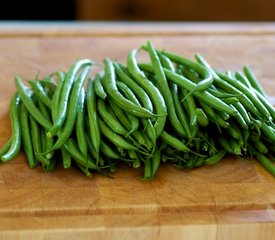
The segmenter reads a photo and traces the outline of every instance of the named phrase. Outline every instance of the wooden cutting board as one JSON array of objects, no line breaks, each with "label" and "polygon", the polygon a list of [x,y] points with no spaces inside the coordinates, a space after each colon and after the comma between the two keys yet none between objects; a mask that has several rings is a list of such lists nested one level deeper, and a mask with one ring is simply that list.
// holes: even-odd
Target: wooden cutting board
[{"label": "wooden cutting board", "polygon": [[[275,239],[275,180],[253,159],[238,159],[230,156],[216,166],[207,166],[189,171],[183,171],[168,165],[162,165],[154,182],[142,181],[141,172],[124,166],[120,167],[112,180],[97,174],[91,178],[84,177],[83,174],[74,169],[65,170],[60,167],[51,173],[43,173],[40,168],[29,170],[22,152],[16,159],[7,164],[0,164],[0,239],[73,239],[77,237],[81,239],[207,239]],[[15,90],[14,77],[17,73],[27,79],[34,78],[38,72],[41,77],[58,69],[66,71],[75,59],[90,58],[100,62],[104,56],[125,62],[127,54],[131,49],[138,47],[149,39],[153,41],[156,47],[167,49],[191,58],[198,51],[213,65],[223,70],[229,69],[234,70],[239,69],[246,63],[252,67],[269,96],[275,97],[275,24],[269,24],[150,24],[104,24],[98,24],[16,25],[0,25],[0,145],[2,146],[10,135],[10,125],[8,115],[8,108],[10,99]]]}]

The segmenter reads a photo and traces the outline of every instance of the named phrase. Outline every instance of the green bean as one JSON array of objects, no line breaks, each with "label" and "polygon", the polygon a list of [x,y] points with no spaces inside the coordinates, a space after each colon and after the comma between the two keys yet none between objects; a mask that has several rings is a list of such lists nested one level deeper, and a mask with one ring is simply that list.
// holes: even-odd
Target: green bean
[{"label": "green bean", "polygon": [[216,164],[222,160],[226,153],[226,150],[222,150],[217,153],[217,154],[206,159],[205,159],[204,163],[207,165],[212,165]]},{"label": "green bean", "polygon": [[202,82],[205,80],[210,82],[212,81],[212,77],[210,72],[208,69],[201,65],[188,59],[182,57],[168,52],[166,51],[162,51],[161,53],[166,56],[174,62],[185,66],[186,64],[189,68],[193,69],[204,78],[204,80],[200,82]]},{"label": "green bean", "polygon": [[275,167],[269,159],[262,154],[258,152],[256,152],[255,155],[257,159],[268,172],[270,172],[275,178]]},{"label": "green bean", "polygon": [[208,69],[214,78],[218,78],[218,75],[216,73],[206,61],[202,56],[203,55],[197,54],[195,54],[195,58],[197,61],[199,63],[203,66]]},{"label": "green bean", "polygon": [[42,86],[39,82],[39,81],[34,80],[36,81],[29,81],[35,93],[36,95],[37,93],[38,98],[49,108],[51,108],[52,102],[48,95],[47,94],[44,90]]},{"label": "green bean", "polygon": [[155,177],[160,165],[161,157],[160,151],[159,148],[156,148],[153,154],[152,158],[151,162],[152,160],[152,173],[151,175],[152,179]]},{"label": "green bean", "polygon": [[[139,101],[137,99],[134,94],[128,86],[122,82],[117,82],[117,86],[120,91],[122,91],[126,98],[127,98],[134,103],[138,105],[140,105]],[[127,116],[132,127],[130,132],[136,131],[138,129],[139,125],[139,119],[131,114],[127,114]]]},{"label": "green bean", "polygon": [[[225,100],[223,99],[232,98],[230,99],[231,101],[234,100],[235,102],[236,98],[237,98],[238,102],[240,100],[237,97],[239,94],[237,94],[228,93],[225,91],[221,89],[218,89],[213,85],[214,88],[209,88],[208,91],[213,95],[216,97]],[[235,92],[233,91],[235,90],[231,91],[231,92]],[[240,96],[241,94],[240,92]],[[232,99],[233,98],[235,99]]]},{"label": "green bean", "polygon": [[58,109],[60,99],[61,91],[64,84],[65,74],[62,72],[56,72],[55,75],[56,75],[58,80],[56,88],[54,94],[53,93],[52,106],[53,106],[51,110],[52,110],[52,118],[53,122],[55,122],[57,121],[59,108]]},{"label": "green bean", "polygon": [[237,80],[233,73],[231,72],[233,71],[226,71],[226,75],[231,78],[235,80]]},{"label": "green bean", "polygon": [[275,141],[275,135],[273,129],[272,131],[272,127],[268,126],[264,121],[261,126],[261,129],[262,133],[272,141]]},{"label": "green bean", "polygon": [[147,180],[152,180],[152,159],[150,158],[145,161],[144,170],[144,179]]},{"label": "green bean", "polygon": [[114,159],[118,159],[120,158],[119,154],[112,149],[105,141],[102,140],[104,139],[101,139],[100,150],[106,157]]},{"label": "green bean", "polygon": [[179,94],[178,87],[176,84],[173,83],[169,86],[171,86],[171,90],[172,96],[175,106],[176,112],[185,132],[185,136],[189,139],[193,138],[192,137],[191,132],[188,122],[188,121],[186,117],[186,114],[183,108],[179,98]]},{"label": "green bean", "polygon": [[95,80],[95,92],[97,96],[104,100],[106,100],[104,99],[108,96],[107,95],[102,85],[101,78],[100,74],[97,74],[95,77],[94,82]]},{"label": "green bean", "polygon": [[131,150],[137,150],[137,148],[131,144],[129,143],[123,138],[111,130],[104,122],[104,121],[99,118],[98,119],[99,127],[102,134],[111,142],[115,145],[122,148],[122,149]]},{"label": "green bean", "polygon": [[229,143],[224,137],[220,136],[218,136],[218,140],[220,144],[223,148],[223,149],[229,153],[234,154],[234,152],[231,147]]},{"label": "green bean", "polygon": [[[143,125],[148,136],[152,142],[153,143],[155,143],[156,139],[156,136],[155,131],[150,119],[146,119],[142,118],[141,121]],[[134,122],[136,122],[135,118],[128,114],[127,116],[131,125],[131,129],[129,133],[132,133],[135,138],[137,139],[140,144],[144,144],[145,142],[144,138],[137,132],[135,131],[138,127],[138,125]],[[131,90],[131,89],[126,87],[126,84],[122,84],[121,82],[117,82],[118,87],[120,88],[128,99],[137,105],[140,105],[140,103]],[[147,146],[151,146],[150,144]]]},{"label": "green bean", "polygon": [[70,167],[71,165],[71,160],[72,162],[71,156],[67,151],[64,146],[62,147],[61,148],[62,160],[63,166],[65,169]]},{"label": "green bean", "polygon": [[255,89],[265,98],[267,99],[267,96],[265,92],[261,86],[259,82],[256,77],[252,71],[249,66],[245,66],[243,69],[244,72],[246,76],[250,83],[253,87]]},{"label": "green bean", "polygon": [[179,64],[186,65],[200,74],[204,79],[199,81],[194,87],[195,88],[188,90],[190,91],[189,94],[191,94],[196,91],[200,91],[198,92],[204,91],[209,88],[212,84],[213,82],[213,78],[209,70],[203,66],[195,62],[189,60],[177,55],[163,51],[162,53],[173,61]]},{"label": "green bean", "polygon": [[209,125],[209,121],[207,116],[203,110],[204,109],[198,108],[197,107],[195,114],[196,114],[196,118],[199,125],[203,127],[205,127]]},{"label": "green bean", "polygon": [[58,138],[53,147],[52,146],[52,150],[60,149],[62,146],[68,139],[73,131],[77,116],[79,100],[79,96],[81,95],[82,89],[88,73],[90,69],[90,66],[83,68],[83,71],[77,80],[72,87],[71,94],[69,100],[66,120],[63,127],[61,132],[58,134]]},{"label": "green bean", "polygon": [[259,139],[257,140],[252,139],[254,138],[250,138],[254,144],[254,146],[259,152],[264,154],[268,153],[268,150],[264,143]]},{"label": "green bean", "polygon": [[165,142],[176,149],[184,152],[188,152],[190,149],[181,141],[177,138],[169,134],[165,131],[164,130],[160,136],[161,140]]},{"label": "green bean", "polygon": [[216,123],[219,128],[219,126],[223,128],[228,128],[229,126],[228,122],[224,121],[220,116],[213,111],[213,109],[206,104],[204,103],[200,100],[199,99],[199,103],[204,111],[206,115],[209,119],[211,121],[214,123]]},{"label": "green bean", "polygon": [[[49,138],[47,137],[47,133],[44,134],[45,129],[43,129],[43,137],[41,139],[41,145],[44,144],[44,149],[42,146],[42,152],[43,152],[47,153],[45,157],[49,159],[51,159],[54,155],[54,151],[52,151],[52,148],[54,144],[54,140],[53,138]],[[45,104],[41,101],[37,101],[38,107],[41,112],[45,118],[49,121],[51,121],[51,118],[49,110]]]},{"label": "green bean", "polygon": [[[230,115],[226,114],[228,113],[221,112],[216,113],[225,121],[229,120],[230,119]],[[230,106],[232,107],[231,104]]]},{"label": "green bean", "polygon": [[140,159],[136,151],[132,150],[130,150],[129,149],[128,154],[131,160],[133,160],[132,164],[133,168],[139,168],[141,166]]},{"label": "green bean", "polygon": [[235,139],[239,139],[241,135],[241,134],[240,130],[236,124],[232,121],[229,126],[230,127],[226,128],[227,133],[232,137]]},{"label": "green bean", "polygon": [[150,118],[154,116],[154,114],[148,110],[142,107],[136,105],[132,103],[132,102],[125,98],[121,94],[118,90],[116,85],[116,81],[115,70],[113,65],[111,61],[107,57],[104,61],[105,67],[105,75],[102,81],[102,84],[106,91],[113,100],[123,109],[128,112],[129,112],[135,116],[145,118]]},{"label": "green bean", "polygon": [[76,162],[82,166],[93,169],[99,169],[95,163],[94,162],[92,158],[88,155],[88,157],[86,158],[81,154],[79,150],[76,142],[71,138],[69,138],[65,144],[64,145],[64,146],[69,153],[70,153],[72,157]]},{"label": "green bean", "polygon": [[202,144],[202,150],[206,152],[210,151],[209,150],[209,144],[205,141],[203,141]]},{"label": "green bean", "polygon": [[4,144],[0,150],[0,158],[9,151],[9,150],[11,146],[12,139],[11,136],[5,144]]},{"label": "green bean", "polygon": [[94,148],[96,154],[97,164],[98,162],[99,152],[101,139],[101,135],[99,127],[98,118],[98,113],[96,107],[96,101],[95,90],[94,81],[93,81],[90,79],[89,79],[87,91],[87,96],[86,102],[88,115],[89,127],[89,134],[93,148]]},{"label": "green bean", "polygon": [[20,120],[22,135],[22,142],[25,154],[26,154],[27,159],[29,167],[32,168],[36,167],[37,163],[37,161],[34,156],[33,148],[31,139],[29,121],[29,115],[24,105],[21,105],[20,114]]},{"label": "green bean", "polygon": [[[145,140],[138,131],[133,131],[133,129],[131,123],[129,119],[126,115],[124,111],[116,105],[113,101],[109,101],[109,104],[115,115],[116,115],[117,119],[119,119],[122,124],[126,127],[129,132],[127,133],[131,133],[136,140],[137,140],[139,144],[144,144],[145,142]],[[150,127],[146,129],[149,133],[153,132],[153,134],[155,134],[152,124],[148,126]],[[150,122],[150,120],[149,119],[145,119],[141,121],[143,121],[148,122],[146,121]],[[151,129],[153,129],[153,131],[150,132]],[[154,137],[154,135],[152,136]]]},{"label": "green bean", "polygon": [[257,98],[256,93],[255,95],[254,89],[249,81],[246,77],[241,71],[237,71],[235,74],[236,78],[249,89],[252,95],[256,98]]},{"label": "green bean", "polygon": [[28,111],[37,122],[41,125],[48,130],[49,129],[50,129],[52,125],[41,113],[37,107],[36,107],[31,98],[31,93],[27,87],[23,84],[20,77],[18,75],[15,79],[16,87],[22,101]]},{"label": "green bean", "polygon": [[198,55],[200,56],[196,56],[197,61],[207,68],[210,71],[214,78],[214,84],[225,90],[225,91],[229,93],[236,94],[238,97],[241,103],[251,112],[256,115],[260,115],[258,111],[253,104],[250,99],[246,98],[248,97],[238,89],[231,85],[225,81],[223,81],[220,77],[211,67],[202,57],[202,56]]},{"label": "green bean", "polygon": [[239,124],[240,124],[243,129],[248,129],[248,126],[246,122],[242,116],[234,106],[235,105],[230,105],[234,110],[234,107],[237,113],[237,116],[236,114],[235,118]]},{"label": "green bean", "polygon": [[200,166],[204,165],[205,157],[203,156],[198,156],[198,157],[194,165],[194,168],[198,167],[202,167]]},{"label": "green bean", "polygon": [[[229,114],[234,116],[235,115],[235,111],[226,104],[219,99],[213,96],[213,95],[206,91],[196,91],[192,94],[199,99],[200,99],[214,108],[218,110],[223,111]],[[189,80],[184,77],[172,72],[168,69],[164,69],[164,71],[166,75],[169,80],[174,82],[183,88],[190,92],[191,90],[195,88],[195,84]],[[139,64],[140,68],[146,71],[151,72],[152,72],[152,66],[147,64]]]},{"label": "green bean", "polygon": [[250,125],[251,123],[250,118],[246,110],[243,105],[239,102],[239,103],[234,104],[234,106],[242,117],[244,121],[245,121],[247,125]]},{"label": "green bean", "polygon": [[52,157],[49,161],[49,164],[48,165],[42,164],[43,171],[46,172],[50,172],[54,170],[56,166],[56,161],[57,163],[55,156],[53,159]]},{"label": "green bean", "polygon": [[229,98],[224,98],[222,99],[225,103],[230,105],[231,104],[235,104],[239,102],[239,99],[236,97],[227,97]]},{"label": "green bean", "polygon": [[215,143],[213,138],[209,138],[209,155],[212,156],[213,156],[218,153],[218,151],[215,146]]},{"label": "green bean", "polygon": [[92,174],[87,167],[84,166],[78,163],[76,163],[76,164],[80,170],[81,171],[87,176],[85,177],[91,177],[92,175]]},{"label": "green bean", "polygon": [[83,87],[79,97],[78,111],[76,121],[76,136],[78,144],[79,149],[81,153],[84,157],[87,157],[88,148],[87,143],[85,137],[86,132],[85,125],[85,112],[84,108],[85,102],[85,91]]},{"label": "green bean", "polygon": [[120,65],[118,63],[114,63],[115,70],[119,80],[125,83],[133,92],[138,98],[142,105],[144,107],[150,111],[152,112],[153,110],[153,106],[151,101],[149,97],[145,91],[129,76],[123,72]]},{"label": "green bean", "polygon": [[256,90],[255,91],[255,92],[258,98],[266,108],[269,112],[273,120],[275,120],[275,110],[274,108],[262,94]]},{"label": "green bean", "polygon": [[128,55],[127,61],[127,65],[129,69],[129,71],[137,83],[145,90],[152,100],[154,106],[156,110],[157,118],[155,123],[154,126],[156,133],[156,138],[158,138],[162,132],[164,128],[166,120],[167,114],[167,110],[165,102],[163,98],[163,97],[159,91],[153,84],[153,83],[146,78],[144,73],[139,69],[136,59],[137,49],[133,49]]},{"label": "green bean", "polygon": [[41,131],[45,129],[40,129],[37,122],[35,120],[31,115],[30,118],[30,129],[33,148],[34,149],[35,159],[41,163],[47,165],[49,164],[49,159],[48,159],[41,154],[42,152],[42,147],[41,143],[43,136]]},{"label": "green bean", "polygon": [[[191,130],[192,133],[192,128],[196,126],[194,125],[197,125],[196,110],[196,105],[194,99],[192,95],[188,95],[188,94],[185,90],[181,91],[183,92],[184,98],[187,105],[190,118],[190,122]],[[182,100],[181,100],[182,102],[184,101]],[[194,137],[193,135],[192,137]]]},{"label": "green bean", "polygon": [[72,87],[76,79],[76,74],[77,76],[78,71],[84,68],[86,69],[90,67],[92,63],[90,60],[86,59],[85,60],[81,60],[74,63],[69,70],[65,77],[63,85],[60,93],[59,100],[59,105],[53,107],[58,108],[56,121],[54,121],[54,125],[49,129],[48,136],[50,137],[54,136],[62,126],[66,119],[66,117],[68,110],[68,105],[70,101],[69,100],[72,89]]},{"label": "green bean", "polygon": [[195,83],[198,84],[201,80],[197,73],[194,70],[187,67],[184,67],[182,72],[183,76]]},{"label": "green bean", "polygon": [[[145,143],[144,138],[136,131],[135,131],[137,127],[138,127],[136,123],[136,119],[132,117],[128,113],[127,117],[129,121],[123,120],[124,116],[123,111],[112,105],[114,104],[110,103],[111,106],[115,112],[115,113],[118,118],[122,118],[123,121],[131,124],[131,128],[129,129],[128,127],[129,133],[127,134],[133,134],[133,136],[137,139],[140,144],[144,145]],[[123,92],[127,98],[135,104],[140,106],[140,104],[138,100],[135,96],[131,89],[126,87],[126,84],[125,84],[121,82],[117,82],[117,85],[120,90],[123,90]],[[155,131],[152,124],[150,119],[146,119],[142,118],[141,121],[145,128],[145,130],[152,143],[155,143],[156,139]],[[147,145],[150,146],[150,145],[151,144]]]},{"label": "green bean", "polygon": [[227,76],[220,73],[218,75],[223,79],[229,83],[233,86],[235,87],[245,94],[249,99],[255,106],[260,113],[268,119],[269,119],[270,115],[269,111],[268,111],[259,99],[254,97],[250,90],[243,84],[239,81],[236,81],[228,77]]},{"label": "green bean", "polygon": [[229,143],[232,150],[235,155],[241,155],[241,147],[239,143],[232,138],[229,138]]},{"label": "green bean", "polygon": [[9,111],[12,133],[11,140],[11,144],[9,149],[5,154],[1,156],[1,160],[2,162],[6,162],[12,159],[19,153],[21,145],[21,130],[19,118],[19,111],[21,102],[19,94],[16,93],[12,98],[10,105]]},{"label": "green bean", "polygon": [[49,121],[51,122],[50,111],[49,109],[42,101],[38,100],[37,103],[38,108],[43,116]]},{"label": "green bean", "polygon": [[167,107],[168,117],[172,126],[173,126],[175,131],[177,131],[178,135],[180,136],[184,136],[185,132],[176,114],[175,107],[173,101],[171,92],[165,75],[163,70],[162,65],[155,49],[150,41],[147,41],[147,46],[150,57],[155,74],[157,78],[157,85],[159,90],[163,97]]},{"label": "green bean", "polygon": [[102,120],[116,133],[124,136],[124,137],[128,135],[128,131],[125,128],[110,112],[107,107],[105,103],[102,99],[98,99],[97,102],[97,106],[98,112]]}]

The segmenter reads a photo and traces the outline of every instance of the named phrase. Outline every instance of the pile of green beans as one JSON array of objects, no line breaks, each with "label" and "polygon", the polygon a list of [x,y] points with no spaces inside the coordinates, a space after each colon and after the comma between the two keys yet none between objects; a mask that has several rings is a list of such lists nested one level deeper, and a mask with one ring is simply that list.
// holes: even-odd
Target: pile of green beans
[{"label": "pile of green beans", "polygon": [[155,49],[150,41],[140,49],[148,53],[149,62],[143,63],[137,61],[138,48],[133,50],[128,54],[126,65],[104,58],[102,71],[93,76],[89,72],[95,63],[88,59],[76,61],[67,72],[57,71],[42,79],[25,81],[19,76],[15,77],[16,91],[10,103],[10,116],[12,135],[0,151],[0,158],[3,163],[15,158],[23,147],[29,167],[34,168],[40,165],[45,172],[53,171],[58,164],[62,164],[65,169],[74,166],[90,177],[94,171],[107,175],[115,172],[120,163],[125,163],[134,168],[142,168],[146,179],[153,179],[156,175],[161,162],[167,162],[179,168],[188,169],[215,164],[222,160],[227,153],[239,157],[255,157],[265,169],[275,176],[274,156],[275,152],[275,110],[268,100],[267,96],[250,68],[245,66],[242,71],[233,71],[219,72],[214,70],[201,55],[195,54],[195,61],[169,52]]}]

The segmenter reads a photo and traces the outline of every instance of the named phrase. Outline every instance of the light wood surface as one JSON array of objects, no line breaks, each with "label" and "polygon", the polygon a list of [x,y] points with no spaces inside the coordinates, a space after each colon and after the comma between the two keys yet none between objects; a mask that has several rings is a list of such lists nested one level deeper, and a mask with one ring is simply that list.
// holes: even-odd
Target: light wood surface
[{"label": "light wood surface", "polygon": [[[0,164],[0,239],[81,239],[210,239],[275,239],[275,180],[253,159],[237,159],[230,156],[216,166],[207,166],[190,171],[183,171],[168,165],[162,165],[155,181],[149,182],[142,180],[140,171],[121,166],[112,180],[97,174],[92,178],[87,178],[81,173],[74,169],[65,170],[60,167],[52,173],[43,173],[40,168],[29,170],[22,152],[19,157],[7,164]],[[26,33],[9,30],[7,35],[0,24],[0,146],[9,138],[10,128],[8,113],[9,100],[15,90],[14,77],[17,73],[27,79],[34,78],[38,72],[42,76],[58,69],[66,70],[75,59],[90,58],[100,62],[105,55],[124,62],[130,49],[140,46],[150,38],[157,47],[166,49],[191,57],[198,51],[211,63],[219,69],[239,69],[245,64],[251,65],[269,96],[275,96],[275,25],[262,25],[269,34],[261,34],[261,28],[255,25],[244,27],[244,34],[238,30],[242,26],[236,26],[236,35],[230,27],[228,31],[220,25],[194,25],[193,35],[190,25],[186,27],[188,34],[184,34],[184,24],[180,28],[178,36],[175,31],[171,34],[156,34],[165,30],[158,26],[154,35],[154,27],[145,26],[146,31],[142,34],[142,27],[140,23],[136,33],[126,24],[118,25],[118,30],[123,26],[124,34],[115,34],[116,27],[113,23],[109,30],[105,25],[105,34],[92,35],[87,28],[81,36],[76,33],[84,26],[79,27],[66,25],[64,32],[61,28],[56,28],[56,37],[51,31],[51,26],[41,28],[41,35],[36,28],[36,35],[27,31],[34,26],[26,26]],[[206,28],[213,29],[207,35]],[[128,29],[130,34],[126,35]]]}]

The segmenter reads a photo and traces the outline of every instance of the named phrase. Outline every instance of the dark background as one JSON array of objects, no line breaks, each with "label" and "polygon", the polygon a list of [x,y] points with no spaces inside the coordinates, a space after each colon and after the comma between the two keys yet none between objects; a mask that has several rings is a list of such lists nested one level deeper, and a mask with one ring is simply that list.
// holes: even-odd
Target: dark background
[{"label": "dark background", "polygon": [[50,0],[44,1],[22,0],[2,0],[0,10],[0,20],[71,20],[124,21],[275,21],[275,0],[183,0]]}]

